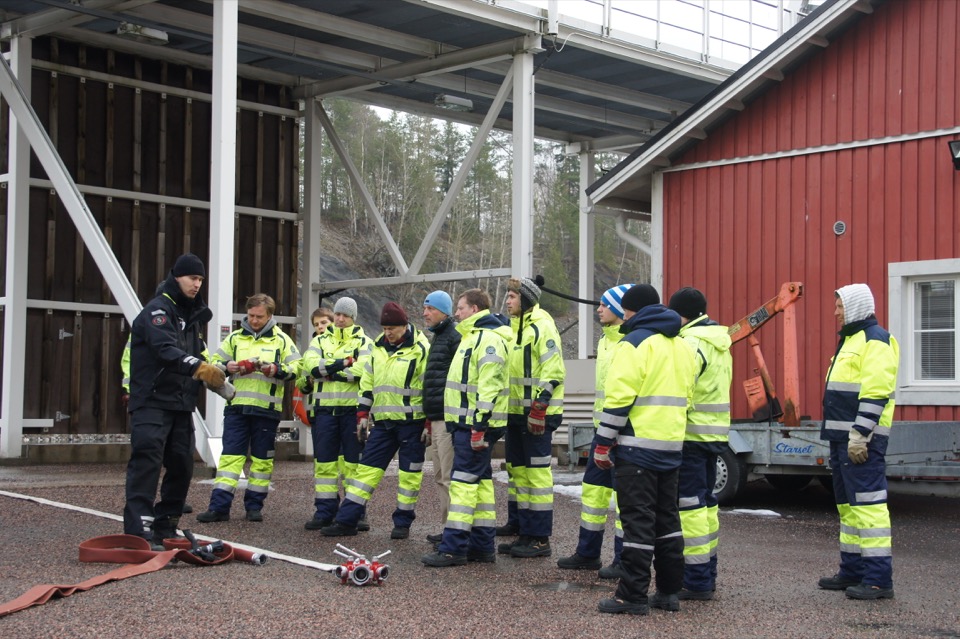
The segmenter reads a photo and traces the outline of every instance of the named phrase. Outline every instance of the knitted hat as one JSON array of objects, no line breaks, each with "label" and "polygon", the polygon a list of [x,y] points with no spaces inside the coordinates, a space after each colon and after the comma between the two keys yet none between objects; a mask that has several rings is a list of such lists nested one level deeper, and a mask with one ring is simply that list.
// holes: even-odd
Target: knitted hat
[{"label": "knitted hat", "polygon": [[178,257],[172,269],[172,274],[177,277],[192,275],[198,275],[202,277],[206,277],[205,268],[203,262],[195,254],[187,253]]},{"label": "knitted hat", "polygon": [[837,296],[841,299],[844,309],[844,322],[847,324],[865,319],[875,313],[875,304],[873,295],[868,285],[861,283],[847,285],[842,287],[836,291]]},{"label": "knitted hat", "polygon": [[453,315],[452,301],[451,297],[445,292],[440,290],[436,290],[427,295],[423,303],[424,306],[430,306],[434,308],[448,316]]},{"label": "knitted hat", "polygon": [[520,278],[511,278],[508,282],[508,290],[518,293],[521,299],[521,309],[525,311],[531,308],[538,303],[541,295],[541,290],[537,284],[529,278],[524,277]]},{"label": "knitted hat", "polygon": [[335,314],[339,313],[350,317],[356,321],[358,310],[356,301],[349,297],[342,297],[335,303],[334,310]]},{"label": "knitted hat", "polygon": [[383,307],[381,314],[380,321],[380,326],[404,326],[408,324],[408,317],[404,310],[395,302],[387,302]]},{"label": "knitted hat", "polygon": [[622,301],[624,295],[634,284],[624,284],[609,289],[601,296],[601,302],[615,315],[620,319],[624,317]]},{"label": "knitted hat", "polygon": [[678,313],[681,317],[692,320],[706,314],[707,310],[707,302],[703,293],[697,289],[692,287],[685,287],[676,291],[671,297],[669,303],[669,308]]},{"label": "knitted hat", "polygon": [[658,293],[652,285],[648,284],[637,284],[624,293],[621,302],[622,309],[637,312],[648,306],[660,303],[660,298]]}]

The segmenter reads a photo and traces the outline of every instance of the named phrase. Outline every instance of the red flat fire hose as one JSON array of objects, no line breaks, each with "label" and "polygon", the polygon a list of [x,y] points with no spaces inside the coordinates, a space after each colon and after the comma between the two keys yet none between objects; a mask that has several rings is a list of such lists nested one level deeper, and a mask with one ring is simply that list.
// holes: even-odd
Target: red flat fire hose
[{"label": "red flat fire hose", "polygon": [[74,585],[37,585],[19,597],[0,606],[0,617],[36,605],[44,604],[52,598],[69,596],[78,591],[85,591],[102,584],[159,570],[175,559],[187,563],[204,566],[218,565],[235,559],[261,565],[265,559],[264,555],[237,548],[225,543],[218,549],[207,554],[215,558],[209,560],[192,553],[190,540],[180,538],[164,540],[165,551],[150,551],[150,543],[141,537],[121,534],[96,537],[83,542],[79,545],[79,561],[85,562],[121,563],[126,565]]}]

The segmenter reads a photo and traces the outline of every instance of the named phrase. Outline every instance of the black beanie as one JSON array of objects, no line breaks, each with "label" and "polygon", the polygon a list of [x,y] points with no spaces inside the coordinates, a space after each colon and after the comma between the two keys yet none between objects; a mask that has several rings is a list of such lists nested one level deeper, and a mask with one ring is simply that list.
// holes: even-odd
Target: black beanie
[{"label": "black beanie", "polygon": [[653,286],[649,284],[637,284],[624,293],[621,303],[622,307],[626,310],[637,312],[646,307],[651,305],[660,304],[660,299],[659,294]]},{"label": "black beanie", "polygon": [[692,287],[684,287],[675,292],[670,299],[669,304],[669,308],[673,310],[686,319],[692,320],[706,314],[707,310],[707,302],[703,293],[697,289]]},{"label": "black beanie", "polygon": [[203,262],[194,254],[188,253],[180,256],[176,261],[172,269],[173,276],[178,277],[192,275],[198,275],[205,278],[206,276]]}]

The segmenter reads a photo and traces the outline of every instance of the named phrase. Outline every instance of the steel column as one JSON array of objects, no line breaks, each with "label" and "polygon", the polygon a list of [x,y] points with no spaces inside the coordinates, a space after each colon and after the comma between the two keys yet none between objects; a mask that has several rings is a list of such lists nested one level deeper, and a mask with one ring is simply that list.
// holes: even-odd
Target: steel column
[{"label": "steel column", "polygon": [[[238,5],[234,2],[218,2],[214,4],[213,92],[212,111],[209,259],[208,270],[209,304],[213,313],[213,331],[207,335],[209,349],[216,349],[223,338],[232,330],[234,275],[236,120]],[[206,463],[215,467],[222,451],[222,417],[225,401],[217,395],[208,392],[206,421],[208,425],[197,431],[197,448]]]},{"label": "steel column", "polygon": [[511,264],[514,276],[533,277],[533,234],[532,230],[534,217],[533,198],[534,126],[534,87],[533,64],[534,57],[532,53],[521,53],[514,56],[513,95],[513,163],[512,200],[514,233],[512,239],[512,260]]},{"label": "steel column", "polygon": [[[591,202],[585,191],[595,180],[595,167],[593,154],[589,152],[580,152],[579,157],[580,164],[579,169],[580,182],[579,197],[579,279],[578,296],[583,299],[595,299],[594,283],[595,217],[590,214]],[[595,353],[595,346],[593,338],[593,329],[595,318],[595,308],[584,304],[578,304],[578,359],[586,359]]]},{"label": "steel column", "polygon": [[301,312],[300,333],[303,337],[300,341],[301,353],[305,352],[309,344],[313,329],[310,316],[317,303],[311,285],[320,279],[322,195],[323,191],[321,154],[323,129],[318,116],[321,106],[316,99],[306,99],[305,103],[304,120],[305,131],[304,136],[304,207],[302,212],[303,238],[301,253],[303,272],[301,283]]},{"label": "steel column", "polygon": [[663,197],[663,173],[658,171],[651,175],[651,250],[650,254],[651,266],[651,279],[650,284],[656,288],[660,294],[662,300],[666,292],[663,290],[664,280],[664,235],[665,231]]},{"label": "steel column", "polygon": [[[20,457],[22,449],[24,377],[25,357],[26,310],[29,232],[29,172],[30,148],[25,132],[18,124],[18,117],[12,116],[9,123],[8,175],[7,192],[7,227],[3,348],[3,378],[0,399],[0,457]],[[24,96],[28,99],[31,91],[32,39],[17,37],[11,39],[11,62],[14,74],[19,81]]]}]

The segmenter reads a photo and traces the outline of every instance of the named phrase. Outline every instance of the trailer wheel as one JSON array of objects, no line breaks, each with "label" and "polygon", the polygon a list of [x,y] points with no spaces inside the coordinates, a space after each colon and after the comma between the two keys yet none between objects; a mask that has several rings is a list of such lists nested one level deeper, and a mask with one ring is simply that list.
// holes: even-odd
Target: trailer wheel
[{"label": "trailer wheel", "polygon": [[748,473],[744,463],[731,449],[727,449],[717,457],[717,472],[714,493],[720,504],[725,505],[729,504],[746,484]]},{"label": "trailer wheel", "polygon": [[807,487],[813,477],[810,475],[785,475],[767,474],[763,476],[773,487],[781,491],[788,492],[798,492]]}]

